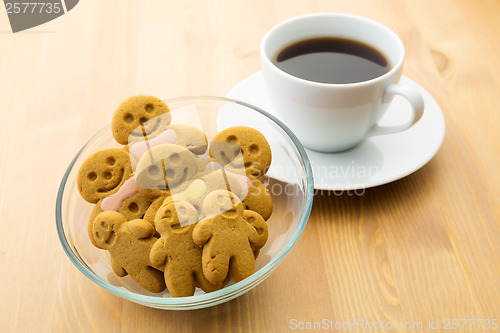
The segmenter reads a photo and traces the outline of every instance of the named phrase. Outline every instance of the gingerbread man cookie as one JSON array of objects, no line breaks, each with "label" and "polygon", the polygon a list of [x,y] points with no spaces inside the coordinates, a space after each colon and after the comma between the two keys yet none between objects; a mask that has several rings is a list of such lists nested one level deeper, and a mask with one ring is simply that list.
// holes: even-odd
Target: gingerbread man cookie
[{"label": "gingerbread man cookie", "polygon": [[228,274],[237,282],[249,276],[255,272],[255,261],[254,252],[264,246],[267,239],[267,225],[260,220],[255,219],[254,224],[250,224],[243,218],[244,214],[243,205],[236,195],[228,191],[218,190],[208,194],[203,203],[203,210],[208,217],[199,222],[193,230],[193,241],[203,248],[202,255],[203,272],[205,276],[211,283],[218,284],[222,283]]},{"label": "gingerbread man cookie", "polygon": [[193,242],[192,233],[196,222],[198,222],[198,215],[196,209],[186,201],[174,200],[165,205],[161,206],[156,215],[155,220],[155,225],[157,230],[161,236],[152,248],[150,256],[151,262],[157,269],[164,269],[165,282],[170,293],[173,297],[188,296],[192,296],[195,291],[195,286],[199,286],[203,291],[208,292],[214,291],[223,288],[223,283],[217,284],[213,284],[208,281],[203,274],[202,263],[202,249]]},{"label": "gingerbread man cookie", "polygon": [[270,217],[272,213],[273,209],[273,205],[272,198],[268,190],[265,186],[261,181],[257,179],[253,179],[249,188],[246,194],[242,201],[245,209],[252,210],[258,213],[267,221]]},{"label": "gingerbread man cookie", "polygon": [[118,191],[125,181],[129,179],[133,174],[130,159],[130,155],[122,149],[114,148],[110,148],[95,153],[84,161],[79,170],[77,178],[77,186],[80,193],[85,200],[91,203],[95,203],[101,199],[110,195]]},{"label": "gingerbread man cookie", "polygon": [[163,132],[170,123],[171,119],[170,111],[167,105],[161,100],[154,96],[138,95],[127,99],[118,107],[113,116],[111,126],[113,136],[118,143],[125,145],[135,142],[151,138]]},{"label": "gingerbread man cookie", "polygon": [[210,155],[214,161],[219,163],[231,172],[240,173],[243,168],[247,176],[255,178],[259,178],[266,173],[271,164],[272,156],[269,144],[263,135],[258,131],[252,128],[243,126],[236,126],[224,130],[218,133],[213,139],[210,146]]},{"label": "gingerbread man cookie", "polygon": [[[141,219],[150,206],[151,202],[148,198],[139,193],[138,193],[129,197],[120,203],[119,209],[113,209],[113,211],[117,211],[123,215],[126,219],[128,221],[136,219]],[[95,241],[92,234],[93,223],[98,214],[102,212],[107,210],[103,208],[103,201],[107,198],[104,198],[97,202],[92,211],[89,219],[88,226],[88,231],[89,237],[94,246],[101,248]]]},{"label": "gingerbread man cookie", "polygon": [[136,166],[135,171],[136,183],[140,191],[143,189],[157,190],[155,189],[169,189],[190,180],[198,171],[197,157],[190,151],[186,148],[173,144],[162,144],[152,148],[142,155]]},{"label": "gingerbread man cookie", "polygon": [[112,267],[115,273],[119,276],[123,276],[127,274],[143,288],[151,292],[156,293],[163,291],[166,287],[162,272],[152,267],[150,260],[150,253],[151,249],[158,239],[153,237],[154,229],[150,223],[144,220],[138,219],[127,222],[125,217],[119,213],[114,211],[106,211],[97,215],[93,223],[92,234],[94,241],[100,248],[108,250],[112,258]]}]

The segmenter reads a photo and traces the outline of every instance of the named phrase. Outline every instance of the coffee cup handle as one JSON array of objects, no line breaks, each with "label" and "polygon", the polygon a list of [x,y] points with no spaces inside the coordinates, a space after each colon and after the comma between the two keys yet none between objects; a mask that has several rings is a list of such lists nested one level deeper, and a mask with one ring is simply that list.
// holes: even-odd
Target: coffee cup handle
[{"label": "coffee cup handle", "polygon": [[415,124],[422,117],[424,110],[424,102],[423,98],[416,88],[412,86],[403,84],[397,84],[391,83],[386,89],[382,101],[384,103],[389,103],[392,99],[393,96],[398,95],[404,97],[408,101],[412,111],[412,114],[410,118],[405,124],[393,126],[380,126],[377,124],[372,128],[368,135],[369,136],[397,133],[406,130]]}]

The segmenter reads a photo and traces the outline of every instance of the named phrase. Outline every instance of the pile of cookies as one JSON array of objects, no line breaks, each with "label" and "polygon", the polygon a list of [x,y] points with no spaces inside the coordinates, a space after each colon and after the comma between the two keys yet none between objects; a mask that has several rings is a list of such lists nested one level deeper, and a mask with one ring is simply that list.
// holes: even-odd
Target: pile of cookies
[{"label": "pile of cookies", "polygon": [[271,164],[271,149],[265,137],[258,130],[243,126],[228,128],[218,133],[209,143],[201,128],[183,124],[171,124],[171,113],[167,105],[157,97],[138,95],[123,102],[114,113],[111,126],[113,137],[124,148],[110,148],[94,153],[83,162],[78,172],[77,187],[84,200],[95,205],[88,223],[89,238],[93,245],[110,253],[112,269],[120,277],[128,275],[147,291],[158,293],[167,289],[173,297],[193,295],[197,286],[207,293],[220,289],[232,280],[237,282],[255,273],[255,260],[268,238],[267,220],[271,217],[273,206],[271,196],[261,179]]}]

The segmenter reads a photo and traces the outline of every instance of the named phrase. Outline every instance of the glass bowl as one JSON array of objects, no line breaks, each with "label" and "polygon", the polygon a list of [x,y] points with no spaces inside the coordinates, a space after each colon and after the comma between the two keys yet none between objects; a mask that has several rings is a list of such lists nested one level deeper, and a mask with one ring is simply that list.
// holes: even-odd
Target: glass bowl
[{"label": "glass bowl", "polygon": [[82,163],[93,153],[106,148],[121,147],[113,138],[110,125],[97,132],[79,151],[69,165],[60,184],[56,205],[56,223],[60,241],[68,257],[81,272],[94,282],[111,292],[125,299],[150,307],[173,310],[187,310],[207,307],[219,304],[238,297],[256,286],[269,276],[295,244],[304,229],[311,210],[313,199],[313,178],[310,164],[304,148],[292,132],[278,119],[258,108],[242,102],[220,97],[184,97],[165,100],[172,113],[172,124],[184,123],[202,128],[210,142],[216,133],[228,127],[241,125],[255,128],[263,134],[270,144],[273,158],[268,172],[263,180],[267,185],[273,199],[273,213],[268,222],[269,238],[255,262],[256,273],[237,283],[232,282],[218,291],[207,293],[197,288],[194,296],[182,297],[173,297],[166,291],[156,294],[145,291],[128,276],[120,278],[113,273],[108,252],[94,247],[88,238],[87,225],[93,206],[81,197],[77,188],[77,173]]}]

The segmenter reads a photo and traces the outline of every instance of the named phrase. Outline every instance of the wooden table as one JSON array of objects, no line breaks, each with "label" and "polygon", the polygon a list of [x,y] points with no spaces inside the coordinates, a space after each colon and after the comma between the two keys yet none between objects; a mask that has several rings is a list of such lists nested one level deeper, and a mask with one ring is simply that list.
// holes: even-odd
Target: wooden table
[{"label": "wooden table", "polygon": [[[74,9],[57,19],[24,32],[13,34],[3,10],[0,16],[0,110],[1,114],[0,169],[0,332],[154,332],[276,332],[297,331],[309,322],[347,323],[359,320],[372,323],[408,324],[398,332],[430,331],[427,323],[438,321],[440,332],[450,319],[500,319],[500,202],[500,144],[497,132],[500,121],[500,68],[499,64],[500,2],[494,0],[388,1],[165,1],[112,1],[82,0]],[[309,221],[298,243],[277,270],[261,285],[233,301],[208,309],[180,312],[151,309],[123,300],[95,285],[73,266],[62,249],[56,234],[54,208],[57,188],[68,163],[89,137],[108,122],[117,104],[130,95],[144,93],[165,97],[189,95],[225,95],[236,83],[260,69],[258,49],[263,33],[280,21],[300,14],[327,11],[354,13],[380,21],[397,32],[408,49],[404,74],[426,88],[441,105],[446,121],[446,135],[440,151],[426,166],[402,180],[367,190],[362,196],[336,195],[328,191],[316,196]],[[364,326],[357,331],[372,331]]]}]

